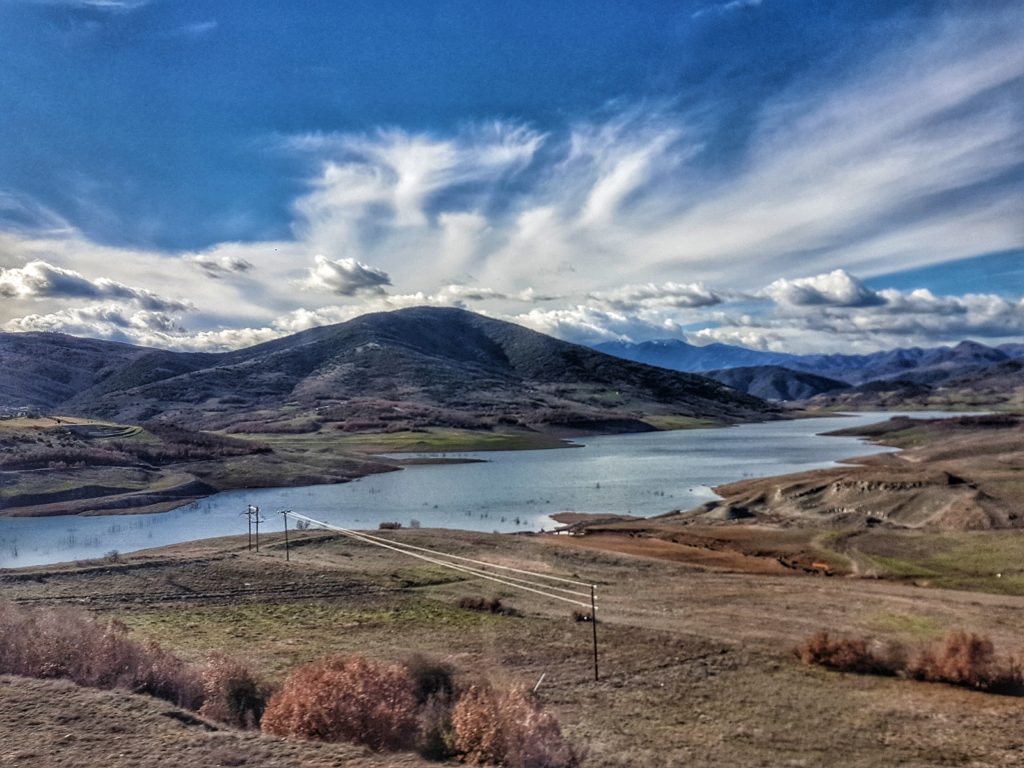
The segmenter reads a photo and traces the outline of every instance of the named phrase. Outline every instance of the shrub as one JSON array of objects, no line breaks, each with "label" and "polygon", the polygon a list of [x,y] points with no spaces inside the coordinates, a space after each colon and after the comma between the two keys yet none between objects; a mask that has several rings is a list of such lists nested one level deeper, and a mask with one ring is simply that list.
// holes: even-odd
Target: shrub
[{"label": "shrub", "polygon": [[797,647],[796,653],[802,662],[809,665],[814,664],[840,671],[864,674],[877,674],[890,675],[896,673],[899,662],[896,654],[877,652],[871,649],[868,641],[862,638],[834,638],[824,631],[820,631],[807,639]]},{"label": "shrub", "polygon": [[841,671],[867,674],[900,675],[923,681],[947,683],[997,693],[1024,694],[1024,670],[1014,657],[997,657],[992,643],[988,638],[964,631],[954,631],[942,642],[920,650],[910,660],[903,645],[895,644],[881,650],[872,650],[867,640],[855,638],[831,638],[827,632],[816,633],[795,649],[798,656],[805,664],[816,664]]},{"label": "shrub", "polygon": [[504,605],[499,597],[493,597],[489,599],[477,596],[464,596],[458,600],[458,607],[467,610],[489,613],[506,616],[522,616],[522,612],[513,607]]},{"label": "shrub", "polygon": [[457,754],[454,747],[454,736],[452,724],[452,700],[441,696],[435,696],[428,699],[420,710],[416,751],[425,758],[438,761],[449,759]]},{"label": "shrub", "polygon": [[205,717],[242,728],[253,729],[258,727],[271,692],[270,687],[258,679],[246,666],[222,654],[213,654],[202,672],[202,681],[204,700],[199,712]]},{"label": "shrub", "polygon": [[406,660],[405,667],[413,686],[414,694],[419,704],[425,704],[428,700],[439,697],[448,701],[455,695],[454,669],[450,664],[430,659],[420,654],[415,654]]},{"label": "shrub", "polygon": [[382,522],[378,525],[380,530],[397,530],[402,528],[402,523],[395,521],[389,522]]},{"label": "shrub", "polygon": [[264,713],[261,728],[268,733],[329,741],[346,741],[364,745],[377,750],[406,748],[414,743],[417,723],[417,705],[413,683],[405,669],[401,666],[371,661],[358,656],[348,657],[334,656],[297,668],[286,680],[281,690],[271,698]]},{"label": "shrub", "polygon": [[84,686],[100,688],[121,688],[162,698],[183,707],[194,709],[202,702],[202,689],[198,676],[184,662],[154,643],[143,644],[131,639],[124,624],[116,621],[102,621],[81,610],[66,607],[29,610],[7,603],[0,603],[0,673],[39,678],[64,678]]},{"label": "shrub", "polygon": [[989,638],[962,631],[954,631],[942,643],[918,653],[907,667],[907,674],[915,679],[936,682],[941,682],[994,692],[1019,692],[1024,682],[1021,666],[1013,658],[1001,659],[996,656],[993,644]]},{"label": "shrub", "polygon": [[461,697],[452,712],[453,746],[466,761],[472,764],[491,764],[517,768],[567,768],[579,765],[579,758],[563,737],[556,716],[546,712],[520,688],[497,692],[490,688],[473,686]]}]

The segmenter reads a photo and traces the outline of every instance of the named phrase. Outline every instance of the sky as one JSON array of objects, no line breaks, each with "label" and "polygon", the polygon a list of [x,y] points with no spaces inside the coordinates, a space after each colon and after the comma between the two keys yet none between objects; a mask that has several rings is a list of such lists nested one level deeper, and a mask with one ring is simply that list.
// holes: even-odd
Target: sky
[{"label": "sky", "polygon": [[678,0],[674,2],[602,0],[272,2],[261,0],[0,0],[0,330],[55,331],[175,349],[223,351],[376,311],[423,305],[460,306],[580,343],[673,338],[793,352],[833,352],[947,344],[968,338],[991,344],[1022,341],[1024,328],[1024,5],[1017,0]]}]

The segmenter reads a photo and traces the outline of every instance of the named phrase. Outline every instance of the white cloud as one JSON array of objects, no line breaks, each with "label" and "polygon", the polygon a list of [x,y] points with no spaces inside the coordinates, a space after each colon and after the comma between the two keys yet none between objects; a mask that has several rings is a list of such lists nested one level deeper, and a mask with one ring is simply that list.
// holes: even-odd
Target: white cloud
[{"label": "white cloud", "polygon": [[388,273],[347,257],[333,262],[320,254],[314,257],[314,267],[309,268],[307,278],[299,283],[301,287],[307,290],[331,292],[343,296],[352,296],[362,293],[384,293],[384,286],[392,285]]},{"label": "white cloud", "polygon": [[145,289],[131,287],[106,278],[91,280],[75,271],[62,268],[37,259],[20,268],[0,269],[0,296],[18,299],[53,298],[80,299],[116,299],[133,301],[146,310],[159,311],[182,311],[192,308],[189,302],[165,298]]},{"label": "white cloud", "polygon": [[884,303],[884,299],[877,293],[866,287],[863,282],[842,269],[837,269],[830,273],[792,280],[780,279],[774,282],[764,289],[764,293],[778,303],[794,306],[818,306],[823,305],[847,307],[863,307]]},{"label": "white cloud", "polygon": [[688,309],[713,306],[722,303],[723,299],[722,295],[708,288],[702,283],[683,284],[672,282],[659,284],[651,283],[625,286],[607,291],[594,291],[587,296],[598,305],[626,312],[644,309]]}]

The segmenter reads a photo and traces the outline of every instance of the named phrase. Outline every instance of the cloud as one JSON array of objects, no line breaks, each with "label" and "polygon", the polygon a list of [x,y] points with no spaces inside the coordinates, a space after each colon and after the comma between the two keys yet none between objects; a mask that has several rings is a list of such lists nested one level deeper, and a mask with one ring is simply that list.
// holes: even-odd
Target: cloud
[{"label": "cloud", "polygon": [[126,13],[138,10],[154,2],[154,0],[30,0],[45,5],[61,6],[73,9],[99,11],[111,13]]},{"label": "cloud", "polygon": [[0,269],[0,296],[18,299],[58,298],[67,299],[117,299],[135,302],[144,309],[154,311],[184,311],[193,307],[189,302],[165,298],[145,289],[131,287],[106,278],[91,280],[75,271],[62,268],[37,259],[20,268]]},{"label": "cloud", "polygon": [[31,314],[7,322],[4,326],[5,330],[17,332],[56,332],[95,338],[102,338],[138,344],[143,340],[161,341],[186,332],[169,313],[143,310],[131,311],[120,305],[108,303],[79,308],[71,308],[48,314]]},{"label": "cloud", "polygon": [[203,37],[210,34],[217,29],[218,23],[216,19],[205,20],[187,24],[181,27],[177,31],[178,34],[186,37],[195,38]]},{"label": "cloud", "polygon": [[862,307],[882,304],[886,301],[877,293],[866,287],[863,282],[841,268],[829,273],[793,280],[779,279],[764,289],[764,293],[778,303],[794,306],[819,306]]},{"label": "cloud", "polygon": [[331,292],[343,296],[352,296],[362,293],[384,293],[384,287],[392,284],[388,274],[383,271],[349,258],[332,261],[321,255],[314,257],[315,266],[309,269],[306,279],[300,282],[300,286],[306,290]]},{"label": "cloud", "polygon": [[203,254],[191,254],[184,257],[185,261],[193,265],[204,272],[208,276],[214,278],[220,278],[226,275],[246,273],[254,269],[254,264],[239,256],[228,254],[217,255]]},{"label": "cloud", "polygon": [[628,285],[614,290],[593,292],[587,296],[597,304],[612,309],[626,312],[644,309],[688,309],[713,306],[722,303],[723,297],[718,293],[708,288],[702,283],[681,284],[672,282],[659,284],[650,283],[635,285]]},{"label": "cloud", "polygon": [[871,292],[857,279],[845,274],[835,280],[831,274],[795,280],[778,280],[764,292],[776,301],[768,310],[757,313],[716,312],[711,319],[713,323],[690,334],[698,342],[716,341],[778,351],[803,352],[833,352],[866,351],[907,346],[929,346],[972,338],[998,342],[1014,340],[1024,334],[1024,297],[1010,298],[992,294],[967,294],[960,296],[938,296],[925,289],[903,291],[889,289]]},{"label": "cloud", "polygon": [[721,15],[754,8],[761,6],[764,0],[732,0],[729,2],[716,4],[708,6],[699,10],[692,14],[691,18],[696,19],[710,14]]}]

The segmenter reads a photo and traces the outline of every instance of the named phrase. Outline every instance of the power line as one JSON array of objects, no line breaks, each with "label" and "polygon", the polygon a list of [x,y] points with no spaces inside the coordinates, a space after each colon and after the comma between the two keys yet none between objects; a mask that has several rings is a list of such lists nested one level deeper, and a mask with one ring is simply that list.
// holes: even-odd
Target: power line
[{"label": "power line", "polygon": [[[591,607],[590,603],[554,594],[548,590],[556,590],[581,597],[589,597],[590,593],[576,592],[511,577],[500,577],[478,569],[442,560],[405,549],[402,543],[388,541],[371,535],[329,524],[291,511],[293,516],[326,529],[334,531],[363,542],[397,552],[456,571],[472,575],[545,597],[585,608]],[[445,553],[426,549],[439,557],[451,557]],[[482,561],[474,561],[486,566],[493,566]],[[541,576],[521,569],[516,569],[521,572]]]}]

